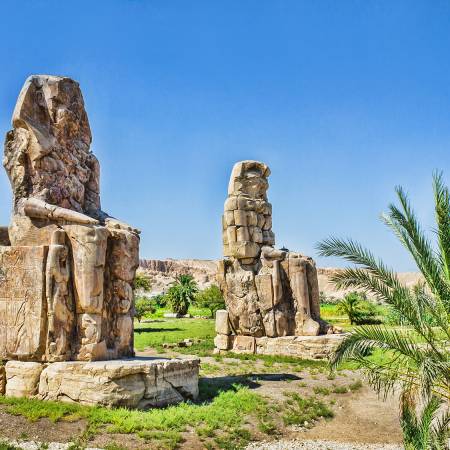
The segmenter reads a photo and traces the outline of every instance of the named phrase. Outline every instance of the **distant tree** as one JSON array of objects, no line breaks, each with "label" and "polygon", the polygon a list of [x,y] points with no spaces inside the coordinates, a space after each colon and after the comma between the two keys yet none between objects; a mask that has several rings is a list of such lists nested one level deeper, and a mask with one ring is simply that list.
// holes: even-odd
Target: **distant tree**
[{"label": "distant tree", "polygon": [[151,300],[145,297],[140,297],[136,299],[135,304],[135,311],[134,315],[138,322],[141,322],[142,318],[147,314],[155,312],[155,309],[153,305]]},{"label": "distant tree", "polygon": [[167,306],[168,300],[167,296],[163,294],[159,294],[152,297],[152,300],[156,307],[161,308],[163,308]]},{"label": "distant tree", "polygon": [[136,273],[136,274],[134,282],[134,289],[137,290],[139,289],[145,291],[150,291],[151,289],[151,285],[150,278],[146,275],[142,273]]},{"label": "distant tree", "polygon": [[190,304],[192,304],[195,298],[195,295],[198,291],[197,283],[191,275],[181,275],[177,277],[175,282],[169,289],[167,293],[168,302],[171,307],[173,312],[182,315],[186,315],[188,311]]},{"label": "distant tree", "polygon": [[198,307],[203,308],[209,309],[211,313],[211,317],[213,318],[217,310],[225,308],[225,304],[224,299],[222,293],[220,289],[217,285],[212,285],[197,293],[195,299],[195,303]]}]

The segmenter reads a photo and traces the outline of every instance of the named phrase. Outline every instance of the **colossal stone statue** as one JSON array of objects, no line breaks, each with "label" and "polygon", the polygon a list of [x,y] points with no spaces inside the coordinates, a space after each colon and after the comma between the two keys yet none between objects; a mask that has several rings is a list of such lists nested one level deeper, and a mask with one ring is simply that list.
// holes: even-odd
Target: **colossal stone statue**
[{"label": "colossal stone statue", "polygon": [[20,93],[12,118],[13,129],[7,133],[3,163],[9,177],[13,192],[13,210],[8,232],[2,231],[0,243],[0,269],[4,280],[0,285],[0,358],[28,361],[54,361],[112,359],[133,355],[133,298],[132,285],[138,263],[139,231],[114,219],[101,210],[99,181],[100,169],[98,161],[90,150],[91,133],[82,95],[77,82],[65,77],[37,75],[27,79]]},{"label": "colossal stone statue", "polygon": [[313,336],[335,332],[330,325],[320,319],[318,279],[314,261],[309,257],[283,249],[274,249],[275,237],[272,231],[272,207],[267,198],[269,168],[263,163],[256,161],[241,161],[233,167],[228,189],[228,196],[225,202],[223,220],[223,244],[225,260],[220,262],[218,279],[225,296],[229,324],[233,335],[254,337]]}]

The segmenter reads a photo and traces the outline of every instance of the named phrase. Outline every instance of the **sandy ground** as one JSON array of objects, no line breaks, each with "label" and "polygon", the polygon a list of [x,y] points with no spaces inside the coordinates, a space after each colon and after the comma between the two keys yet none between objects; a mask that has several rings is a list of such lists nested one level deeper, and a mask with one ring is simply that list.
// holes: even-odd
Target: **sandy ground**
[{"label": "sandy ground", "polygon": [[[247,448],[250,450],[313,449],[324,450],[344,450],[374,449],[396,450],[400,448],[401,434],[399,425],[396,398],[390,398],[385,402],[379,399],[369,387],[364,386],[356,391],[343,394],[330,394],[321,397],[325,402],[333,402],[334,419],[328,420],[318,420],[311,429],[287,427],[281,431],[281,436],[272,438],[262,434],[257,437],[262,441]],[[347,386],[360,378],[360,373],[349,371],[340,372],[333,380],[328,379],[327,374],[306,369],[299,371],[291,364],[279,364],[269,367],[260,361],[250,362],[225,357],[220,363],[210,356],[201,359],[205,367],[213,368],[213,373],[208,373],[203,376],[210,383],[231,384],[235,382],[242,382],[244,372],[247,386],[259,394],[276,402],[284,400],[286,392],[295,392],[306,395],[314,395],[314,387],[326,387],[330,389],[337,386]],[[82,435],[86,428],[86,424],[82,420],[51,423],[47,418],[31,423],[26,418],[5,413],[5,407],[0,407],[0,437],[17,441],[25,441],[23,448],[29,450],[38,449],[40,442],[51,443],[67,443],[75,440]],[[146,442],[134,435],[122,435],[100,432],[89,443],[89,447],[101,449],[112,443],[131,449],[139,449],[150,448]],[[184,442],[179,448],[186,449],[196,449],[203,448],[196,435],[195,430],[190,430],[183,434]],[[52,444],[49,448],[55,450],[67,448],[63,445]],[[150,356],[152,351],[138,354]]]}]

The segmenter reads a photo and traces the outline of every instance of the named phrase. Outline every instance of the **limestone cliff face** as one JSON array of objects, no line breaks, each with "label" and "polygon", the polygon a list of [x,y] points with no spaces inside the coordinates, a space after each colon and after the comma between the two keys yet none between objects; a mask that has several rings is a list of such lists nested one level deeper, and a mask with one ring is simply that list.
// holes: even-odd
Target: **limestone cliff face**
[{"label": "limestone cliff face", "polygon": [[141,259],[139,271],[145,273],[150,277],[152,286],[152,294],[157,294],[165,292],[173,281],[181,274],[192,275],[201,289],[217,283],[216,279],[217,271],[217,261],[211,260],[195,260],[197,259],[181,260],[169,259],[163,260]]}]

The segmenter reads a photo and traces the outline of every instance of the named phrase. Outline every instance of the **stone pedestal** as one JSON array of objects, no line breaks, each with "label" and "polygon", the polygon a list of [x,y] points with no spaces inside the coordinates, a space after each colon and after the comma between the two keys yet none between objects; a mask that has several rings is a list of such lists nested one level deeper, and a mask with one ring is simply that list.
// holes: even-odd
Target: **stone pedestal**
[{"label": "stone pedestal", "polygon": [[73,402],[91,406],[98,405],[110,407],[117,406],[142,409],[164,406],[186,400],[195,400],[198,396],[198,377],[200,360],[194,357],[172,359],[156,358],[138,358],[93,362],[69,361],[46,364],[12,361],[7,362],[5,366],[6,376],[6,396],[35,397],[46,400]]},{"label": "stone pedestal", "polygon": [[268,337],[256,338],[249,336],[231,336],[217,335],[215,339],[216,350],[220,353],[227,351],[235,353],[246,353],[264,355],[274,355],[291,356],[306,359],[326,359],[335,351],[339,344],[343,341],[347,334],[328,334],[330,335],[310,336],[288,336],[272,338]]},{"label": "stone pedestal", "polygon": [[214,340],[215,350],[219,353],[229,351],[237,353],[292,356],[304,359],[324,359],[329,357],[333,353],[348,334],[341,333],[342,330],[330,326],[329,334],[314,336],[305,335],[295,336],[267,337],[269,336],[257,337],[239,334],[231,334],[231,329],[228,312],[225,310],[218,310],[216,314],[216,336]]}]

